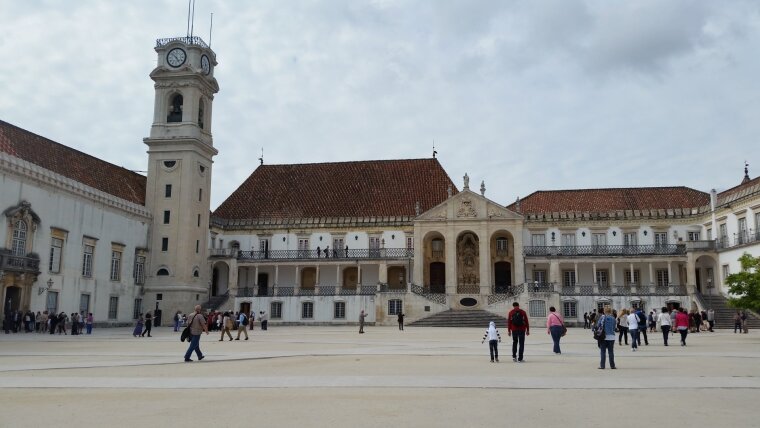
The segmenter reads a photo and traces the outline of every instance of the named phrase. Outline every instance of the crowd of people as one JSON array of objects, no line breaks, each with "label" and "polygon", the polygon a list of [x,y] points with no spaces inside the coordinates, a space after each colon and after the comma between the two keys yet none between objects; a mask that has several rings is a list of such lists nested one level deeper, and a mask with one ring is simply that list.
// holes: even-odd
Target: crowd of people
[{"label": "crowd of people", "polygon": [[57,314],[46,311],[29,312],[17,311],[9,314],[3,322],[3,328],[6,334],[13,333],[44,333],[55,334],[72,335],[91,334],[93,326],[93,317],[92,313],[85,314],[85,312],[67,314],[64,312]]}]

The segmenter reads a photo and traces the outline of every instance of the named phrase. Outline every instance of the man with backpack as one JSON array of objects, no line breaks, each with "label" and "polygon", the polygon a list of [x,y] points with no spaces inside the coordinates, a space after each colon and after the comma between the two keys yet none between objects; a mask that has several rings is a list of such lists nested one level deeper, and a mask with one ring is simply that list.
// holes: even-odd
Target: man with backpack
[{"label": "man with backpack", "polygon": [[245,336],[245,340],[249,340],[247,330],[248,320],[245,312],[241,311],[239,312],[238,321],[237,336],[235,340],[240,340],[241,331]]},{"label": "man with backpack", "polygon": [[647,318],[640,306],[636,311],[636,316],[638,320],[639,336],[638,341],[638,345],[641,346],[641,336],[643,335],[645,345],[648,346],[647,327]]},{"label": "man with backpack", "polygon": [[512,337],[512,353],[513,361],[520,363],[523,362],[525,335],[529,335],[529,325],[527,313],[524,310],[520,309],[518,301],[513,303],[513,308],[509,313],[507,317],[507,325],[508,335]]}]

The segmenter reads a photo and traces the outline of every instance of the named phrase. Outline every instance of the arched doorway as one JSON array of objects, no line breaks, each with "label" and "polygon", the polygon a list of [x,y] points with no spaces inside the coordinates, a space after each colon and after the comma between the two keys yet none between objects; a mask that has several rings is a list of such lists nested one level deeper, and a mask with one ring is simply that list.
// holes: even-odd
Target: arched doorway
[{"label": "arched doorway", "polygon": [[11,286],[4,289],[6,290],[4,298],[4,311],[14,312],[19,310],[21,306],[21,287]]},{"label": "arched doorway", "polygon": [[211,296],[220,296],[226,294],[228,290],[229,267],[226,263],[220,262],[214,265],[212,272],[212,279]]},{"label": "arched doorway", "polygon": [[705,295],[718,294],[718,293],[715,289],[721,285],[715,282],[715,274],[717,266],[717,263],[714,258],[708,255],[702,255],[696,259],[694,276],[695,280],[695,284],[699,292]]},{"label": "arched doorway", "polygon": [[511,263],[503,261],[494,263],[494,269],[495,289],[496,293],[503,293],[507,291],[512,284],[512,280]]},{"label": "arched doorway", "polygon": [[441,262],[434,262],[430,264],[429,270],[430,274],[430,292],[435,293],[445,293],[445,263]]}]

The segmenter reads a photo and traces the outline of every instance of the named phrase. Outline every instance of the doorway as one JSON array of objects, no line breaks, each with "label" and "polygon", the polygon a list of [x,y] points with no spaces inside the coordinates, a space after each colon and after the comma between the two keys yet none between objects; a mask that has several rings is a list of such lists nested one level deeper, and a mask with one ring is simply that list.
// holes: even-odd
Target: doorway
[{"label": "doorway", "polygon": [[6,311],[15,312],[19,310],[21,305],[21,287],[12,286],[7,288],[6,289],[5,301],[4,310]]},{"label": "doorway", "polygon": [[266,273],[259,273],[257,278],[258,290],[258,296],[267,296],[268,294],[268,274]]},{"label": "doorway", "polygon": [[441,262],[434,262],[430,264],[430,291],[433,293],[445,293],[445,263]]},{"label": "doorway", "polygon": [[495,293],[502,293],[506,292],[511,285],[511,264],[508,262],[496,262],[494,265],[495,287]]},{"label": "doorway", "polygon": [[240,312],[246,314],[246,316],[249,316],[251,311],[251,303],[249,302],[244,302],[240,304]]}]

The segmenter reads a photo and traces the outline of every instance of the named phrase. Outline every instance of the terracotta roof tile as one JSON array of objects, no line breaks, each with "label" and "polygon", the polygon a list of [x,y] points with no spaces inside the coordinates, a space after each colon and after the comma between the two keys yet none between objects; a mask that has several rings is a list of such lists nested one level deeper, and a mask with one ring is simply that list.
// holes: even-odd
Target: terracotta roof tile
[{"label": "terracotta roof tile", "polygon": [[331,217],[415,216],[415,204],[419,201],[422,213],[447,199],[447,187],[451,186],[453,194],[457,193],[456,187],[440,164],[436,159],[410,159],[283,165],[260,165],[241,186],[216,209],[213,216],[224,219],[258,219],[262,218],[287,219]]},{"label": "terracotta roof tile", "polygon": [[0,120],[0,151],[16,157],[104,192],[140,205],[145,205],[146,177],[50,140]]},{"label": "terracotta roof tile", "polygon": [[[709,205],[709,194],[686,187],[654,187],[650,188],[620,188],[536,191],[520,201],[519,213],[532,214],[556,212],[609,212],[613,211],[694,208]],[[508,209],[516,210],[516,203],[512,203]]]}]

